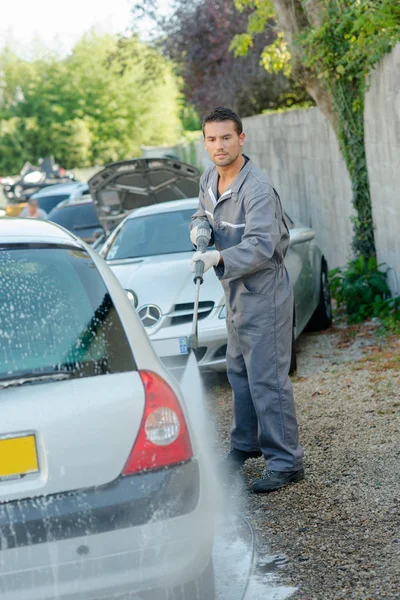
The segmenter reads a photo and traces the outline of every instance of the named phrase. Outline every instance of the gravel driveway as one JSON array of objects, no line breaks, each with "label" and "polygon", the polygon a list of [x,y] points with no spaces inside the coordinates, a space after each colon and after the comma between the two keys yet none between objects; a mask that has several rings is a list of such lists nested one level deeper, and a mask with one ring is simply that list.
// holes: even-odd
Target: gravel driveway
[{"label": "gravel driveway", "polygon": [[[331,329],[327,334],[303,334],[297,344],[299,368],[293,380],[302,445],[305,451],[306,481],[269,495],[253,496],[245,492],[241,501],[243,512],[256,530],[258,554],[282,554],[288,559],[279,569],[280,583],[298,588],[292,597],[299,600],[400,599],[400,341],[391,339],[380,345],[374,335],[374,325],[360,327]],[[215,414],[221,451],[228,449],[231,414],[230,386],[225,379],[211,376],[205,380],[210,409]],[[262,458],[246,462],[245,477],[247,483],[261,475],[264,466]]]}]

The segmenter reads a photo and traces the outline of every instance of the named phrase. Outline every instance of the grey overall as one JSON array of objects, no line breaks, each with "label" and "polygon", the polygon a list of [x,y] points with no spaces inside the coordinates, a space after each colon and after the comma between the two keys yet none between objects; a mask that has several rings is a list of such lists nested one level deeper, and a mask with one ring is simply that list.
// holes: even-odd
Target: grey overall
[{"label": "grey overall", "polygon": [[224,288],[226,300],[226,319],[228,335],[227,360],[227,375],[233,391],[233,424],[231,434],[231,447],[245,451],[262,451],[267,463],[267,468],[276,471],[290,471],[302,468],[302,451],[299,441],[292,386],[288,375],[291,356],[293,293],[284,260],[289,244],[289,235],[278,194],[263,172],[249,160],[235,179],[230,189],[224,192],[217,201],[218,172],[213,165],[201,177],[198,209],[191,219],[208,219],[213,233],[212,240],[223,259],[223,265],[214,269]]}]

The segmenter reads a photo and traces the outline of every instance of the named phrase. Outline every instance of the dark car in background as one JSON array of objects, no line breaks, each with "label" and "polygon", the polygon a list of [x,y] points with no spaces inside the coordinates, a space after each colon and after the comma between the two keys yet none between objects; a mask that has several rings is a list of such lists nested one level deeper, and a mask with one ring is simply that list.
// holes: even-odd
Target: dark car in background
[{"label": "dark car in background", "polygon": [[37,200],[39,207],[48,214],[63,201],[68,200],[74,200],[82,197],[86,195],[90,199],[88,183],[72,182],[71,183],[57,184],[39,191],[32,195],[33,199]]},{"label": "dark car in background", "polygon": [[[55,184],[42,189],[31,195],[31,198],[37,200],[39,207],[48,214],[60,203],[65,200],[73,200],[81,197],[85,195],[89,197],[89,189],[87,183],[77,182],[70,182],[68,183]],[[7,205],[6,210],[7,216],[18,216],[27,205],[27,199],[22,202]]]},{"label": "dark car in background", "polygon": [[33,165],[27,161],[22,168],[19,175],[14,177],[0,177],[0,185],[7,201],[6,214],[11,217],[18,216],[25,207],[27,201],[32,195],[49,187],[61,184],[70,183],[75,180],[74,176],[72,172],[68,172],[54,162],[54,158],[51,156],[44,159],[40,160],[38,166]]},{"label": "dark car in background", "polygon": [[85,196],[72,200],[65,200],[56,206],[49,214],[49,220],[63,227],[84,241],[89,244],[93,244],[99,237],[104,235],[104,231],[98,219],[96,211],[92,200],[90,196]]}]

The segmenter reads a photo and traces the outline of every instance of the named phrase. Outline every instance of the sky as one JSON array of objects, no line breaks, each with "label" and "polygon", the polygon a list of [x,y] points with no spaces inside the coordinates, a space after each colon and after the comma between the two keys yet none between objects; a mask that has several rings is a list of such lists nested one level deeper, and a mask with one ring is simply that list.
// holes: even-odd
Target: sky
[{"label": "sky", "polygon": [[[87,31],[93,27],[102,32],[117,33],[124,33],[132,24],[132,16],[130,12],[131,0],[6,0],[0,14],[0,47],[10,41],[21,55],[29,52],[33,41],[39,39],[51,48],[59,50],[63,54],[68,53],[76,41]],[[169,4],[168,0],[159,0],[160,11],[167,12]],[[143,37],[149,27],[148,23],[141,26]]]}]

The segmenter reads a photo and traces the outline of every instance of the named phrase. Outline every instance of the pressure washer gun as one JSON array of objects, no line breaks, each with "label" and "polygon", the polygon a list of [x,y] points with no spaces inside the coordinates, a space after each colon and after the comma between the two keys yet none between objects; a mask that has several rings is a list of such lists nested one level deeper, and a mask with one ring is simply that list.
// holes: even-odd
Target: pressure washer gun
[{"label": "pressure washer gun", "polygon": [[[199,298],[200,286],[203,282],[204,267],[205,267],[204,263],[201,259],[196,262],[196,269],[194,278],[194,282],[196,285],[196,295],[194,308],[192,333],[189,338],[188,345],[188,350],[196,350],[198,346],[198,318]],[[196,241],[197,250],[202,253],[206,253],[211,237],[211,229],[208,221],[202,221],[202,224],[198,225]]]}]

